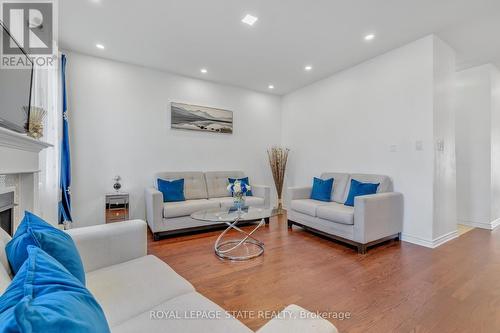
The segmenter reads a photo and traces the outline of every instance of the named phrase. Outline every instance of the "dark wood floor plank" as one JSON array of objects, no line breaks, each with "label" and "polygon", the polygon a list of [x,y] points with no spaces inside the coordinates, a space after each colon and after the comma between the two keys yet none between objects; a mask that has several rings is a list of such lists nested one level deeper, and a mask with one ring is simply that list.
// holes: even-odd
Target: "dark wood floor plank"
[{"label": "dark wood floor plank", "polygon": [[[353,316],[347,320],[330,320],[343,332],[500,332],[500,231],[474,230],[434,250],[403,242],[392,241],[372,249],[365,255],[360,255],[351,248],[322,238],[298,228],[287,229],[286,215],[271,220],[270,225],[260,229],[255,235],[266,244],[264,256],[245,262],[223,262],[214,255],[213,245],[220,231],[170,238],[154,242],[149,234],[148,251],[162,259],[181,275],[190,281],[199,292],[229,311],[264,310],[279,311],[289,304],[295,303],[312,311],[349,311]],[[266,318],[238,318],[253,330],[265,324]]]}]

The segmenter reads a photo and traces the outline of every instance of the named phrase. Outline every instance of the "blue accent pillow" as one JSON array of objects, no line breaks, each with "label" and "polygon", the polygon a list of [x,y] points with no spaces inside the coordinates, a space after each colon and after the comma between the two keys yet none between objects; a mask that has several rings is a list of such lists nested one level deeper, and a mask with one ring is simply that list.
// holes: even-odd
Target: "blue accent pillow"
[{"label": "blue accent pillow", "polygon": [[0,299],[0,332],[69,332],[82,333],[101,332],[105,333],[111,332],[102,309],[93,296],[66,268],[40,248],[30,245],[27,249],[28,256],[11,283]]},{"label": "blue accent pillow", "polygon": [[344,205],[349,206],[354,206],[354,199],[356,196],[360,196],[373,194],[377,193],[377,189],[380,184],[364,183],[360,182],[356,180],[352,179],[351,182],[349,193],[348,197]]},{"label": "blue accent pillow", "polygon": [[[249,183],[249,178],[247,177],[246,177],[238,179],[228,178],[229,184],[233,184],[236,180],[240,181],[241,183],[246,185],[251,186]],[[253,196],[253,194],[251,190],[246,193],[246,196]]]},{"label": "blue accent pillow", "polygon": [[67,233],[54,227],[39,217],[29,212],[25,212],[25,215],[12,240],[7,244],[5,248],[8,260],[14,274],[16,274],[28,256],[27,249],[28,245],[33,245],[42,249],[62,264],[65,268],[85,285],[85,275],[84,268],[79,253],[73,240]]},{"label": "blue accent pillow", "polygon": [[157,179],[158,189],[163,195],[163,202],[172,202],[185,201],[184,190],[184,179],[174,180],[170,181],[158,178],[160,179]]},{"label": "blue accent pillow", "polygon": [[334,179],[332,178],[325,180],[318,178],[314,177],[312,190],[310,198],[316,200],[328,202],[332,201],[331,200],[331,194],[334,182]]}]

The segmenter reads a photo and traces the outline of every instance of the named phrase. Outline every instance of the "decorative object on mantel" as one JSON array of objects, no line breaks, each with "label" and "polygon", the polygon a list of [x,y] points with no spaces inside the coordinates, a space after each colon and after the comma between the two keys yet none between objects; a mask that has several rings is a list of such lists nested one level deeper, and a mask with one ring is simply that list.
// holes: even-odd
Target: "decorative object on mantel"
[{"label": "decorative object on mantel", "polygon": [[282,193],[287,162],[290,149],[286,148],[278,147],[274,147],[270,149],[269,148],[268,153],[269,161],[277,193],[278,201],[278,214],[283,214],[283,208]]},{"label": "decorative object on mantel", "polygon": [[179,129],[205,131],[232,134],[233,132],[233,112],[226,110],[200,106],[177,103],[171,103],[171,128]]},{"label": "decorative object on mantel", "polygon": [[119,192],[122,186],[120,182],[121,180],[121,176],[118,175],[113,178],[113,179],[115,182],[113,186],[113,187],[117,193]]},{"label": "decorative object on mantel", "polygon": [[247,193],[251,190],[251,186],[244,183],[239,180],[235,180],[234,183],[230,183],[227,188],[232,194],[233,198],[234,205],[237,209],[240,213],[242,209],[245,205],[245,199],[246,193]]},{"label": "decorative object on mantel", "polygon": [[25,129],[28,136],[38,140],[43,136],[44,125],[44,121],[47,115],[47,111],[40,107],[30,107],[24,106],[23,109],[26,115],[27,120],[25,125]]}]

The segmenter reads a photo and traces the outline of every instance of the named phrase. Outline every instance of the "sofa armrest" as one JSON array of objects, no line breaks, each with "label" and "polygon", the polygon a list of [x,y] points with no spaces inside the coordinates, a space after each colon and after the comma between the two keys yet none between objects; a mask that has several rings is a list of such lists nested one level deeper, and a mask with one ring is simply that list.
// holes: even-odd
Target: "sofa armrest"
[{"label": "sofa armrest", "polygon": [[158,231],[160,226],[163,219],[163,194],[156,189],[151,187],[152,188],[146,188],[145,193],[146,215],[146,220],[152,232],[154,233]]},{"label": "sofa armrest", "polygon": [[305,199],[309,199],[311,194],[312,189],[313,188],[309,186],[307,187],[290,187],[287,189],[288,193],[288,197],[290,201],[292,200]]},{"label": "sofa armrest", "polygon": [[270,205],[270,196],[271,190],[269,186],[261,185],[252,185],[251,187],[252,193],[254,196],[259,197],[264,199],[264,205],[267,207],[271,206]]},{"label": "sofa armrest", "polygon": [[274,318],[257,331],[257,333],[300,333],[304,332],[317,333],[338,333],[338,331],[333,324],[317,315],[306,310],[296,305],[290,305],[281,312],[278,316]]},{"label": "sofa armrest", "polygon": [[93,271],[97,269],[132,260],[147,255],[147,230],[146,223],[141,220],[130,220],[132,221],[119,222],[72,229],[66,231],[72,238],[76,245],[84,265],[85,272]]},{"label": "sofa armrest", "polygon": [[404,208],[404,199],[402,193],[392,192],[355,197],[354,206],[354,241],[364,244],[386,237],[402,233]]}]

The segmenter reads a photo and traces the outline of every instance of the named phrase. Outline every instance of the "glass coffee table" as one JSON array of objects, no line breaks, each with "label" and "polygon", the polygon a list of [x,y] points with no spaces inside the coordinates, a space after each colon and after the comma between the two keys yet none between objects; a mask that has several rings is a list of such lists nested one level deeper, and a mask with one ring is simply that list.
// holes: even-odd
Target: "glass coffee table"
[{"label": "glass coffee table", "polygon": [[[196,212],[191,215],[193,219],[210,223],[217,222],[222,222],[227,224],[227,228],[220,234],[215,243],[214,249],[217,256],[223,259],[239,261],[251,259],[262,255],[264,251],[264,244],[253,236],[258,229],[265,224],[265,220],[276,215],[279,210],[272,208],[255,206],[257,207],[244,207],[240,210],[233,208],[212,209]],[[253,221],[259,221],[254,225],[254,229],[249,232],[241,229],[236,225]],[[227,233],[232,230],[238,231],[241,238],[224,240]]]}]

